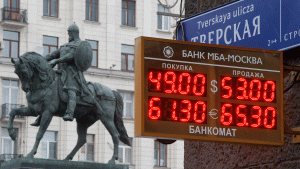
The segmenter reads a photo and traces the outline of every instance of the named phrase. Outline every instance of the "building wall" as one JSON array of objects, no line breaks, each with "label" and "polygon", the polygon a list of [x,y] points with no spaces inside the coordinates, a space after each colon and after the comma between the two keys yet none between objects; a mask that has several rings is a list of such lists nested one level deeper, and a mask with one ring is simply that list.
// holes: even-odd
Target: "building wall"
[{"label": "building wall", "polygon": [[[174,27],[167,31],[157,31],[157,10],[158,0],[152,0],[146,1],[140,0],[136,0],[135,27],[125,26],[121,25],[121,0],[99,0],[98,13],[98,22],[90,21],[85,20],[85,0],[59,0],[59,11],[58,18],[43,16],[43,1],[39,0],[20,0],[20,9],[27,9],[28,24],[20,28],[13,25],[7,25],[2,22],[0,24],[0,42],[3,38],[3,30],[16,31],[20,32],[19,54],[21,55],[29,51],[37,51],[38,48],[43,46],[43,35],[58,37],[58,45],[60,46],[68,42],[67,28],[75,21],[80,30],[80,38],[83,40],[93,40],[98,41],[98,68],[93,67],[84,72],[86,80],[103,84],[115,90],[123,91],[134,92],[134,72],[121,71],[121,44],[134,45],[134,38],[141,36],[147,36],[172,39]],[[129,137],[133,137],[132,156],[132,167],[136,169],[141,169],[154,168],[154,142],[155,138],[138,138],[134,137],[134,119],[124,119],[124,123],[128,133]],[[57,131],[57,158],[61,160],[68,155],[76,144],[77,139],[76,122],[65,122],[62,118],[54,117],[47,131]],[[95,153],[95,162],[107,163],[110,159],[113,153],[113,143],[110,135],[102,123],[98,121],[88,129],[87,133],[95,135],[94,149]],[[35,138],[38,128],[29,125],[35,121],[36,117],[26,117],[25,119],[15,120],[14,127],[19,128],[18,145],[18,149],[17,153],[25,155],[30,152],[34,144]],[[183,168],[184,141],[178,141],[168,147],[167,158],[167,168],[178,169]],[[19,79],[14,72],[14,67],[10,62],[10,58],[3,57],[3,51],[0,50],[0,88],[0,92],[2,95],[2,79]],[[19,86],[18,104],[27,105],[26,95]],[[2,116],[1,123],[1,127],[6,127],[8,119]],[[41,158],[41,144],[35,156],[37,158]],[[170,26],[175,25],[176,21],[170,17]],[[178,13],[179,5],[171,11]],[[73,159],[75,161],[79,160],[78,152]],[[0,3],[1,9],[4,3]],[[112,67],[113,63],[117,66]]]}]

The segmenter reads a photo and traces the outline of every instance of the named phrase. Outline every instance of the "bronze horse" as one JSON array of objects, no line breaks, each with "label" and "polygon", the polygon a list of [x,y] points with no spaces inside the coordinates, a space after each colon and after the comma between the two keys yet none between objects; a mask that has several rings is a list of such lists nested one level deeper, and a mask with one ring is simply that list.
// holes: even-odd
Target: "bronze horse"
[{"label": "bronze horse", "polygon": [[[23,107],[11,110],[7,129],[12,140],[16,140],[16,133],[13,128],[13,123],[15,115],[28,116],[41,116],[40,126],[38,131],[33,149],[31,151],[26,157],[33,158],[37,151],[39,144],[51,121],[54,116],[63,117],[67,107],[67,103],[63,99],[62,95],[63,91],[62,90],[61,73],[54,71],[45,59],[40,54],[33,52],[27,52],[18,59],[12,59],[15,68],[15,72],[21,81],[22,88],[26,93],[26,98],[28,102],[28,107]],[[111,90],[103,85],[108,93],[109,91],[114,98],[115,99],[100,99],[103,98],[93,92],[93,93],[98,103],[102,108],[100,111],[94,104],[78,104],[76,107],[74,117],[76,118],[78,139],[75,147],[71,152],[64,160],[72,160],[72,159],[76,153],[86,142],[87,129],[98,120],[99,118],[109,132],[112,138],[114,145],[114,152],[112,157],[108,163],[111,164],[115,164],[115,162],[118,158],[118,151],[119,139],[126,144],[130,146],[128,135],[123,123],[122,115],[123,105],[123,101],[121,96],[116,90]],[[94,85],[101,85],[97,83],[93,83]]]}]

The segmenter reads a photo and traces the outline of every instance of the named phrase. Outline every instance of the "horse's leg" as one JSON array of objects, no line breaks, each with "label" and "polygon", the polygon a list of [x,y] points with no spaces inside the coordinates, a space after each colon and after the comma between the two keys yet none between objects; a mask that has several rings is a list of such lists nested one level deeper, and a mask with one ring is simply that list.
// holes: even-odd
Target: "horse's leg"
[{"label": "horse's leg", "polygon": [[16,115],[25,116],[37,116],[34,114],[30,112],[32,111],[29,111],[28,107],[23,107],[16,109],[12,109],[10,113],[9,114],[9,121],[7,127],[9,134],[12,140],[15,140],[17,136],[17,134],[13,128],[13,122]]},{"label": "horse's leg", "polygon": [[37,134],[35,143],[33,149],[31,151],[26,157],[33,158],[37,151],[38,146],[40,142],[40,140],[41,140],[49,125],[53,117],[53,115],[49,112],[51,111],[46,110],[42,113],[42,117],[40,126]]},{"label": "horse's leg", "polygon": [[39,116],[38,116],[36,120],[34,120],[36,121],[30,124],[32,126],[38,127],[40,125],[41,119],[43,117]]},{"label": "horse's leg", "polygon": [[77,121],[77,130],[78,138],[76,146],[74,148],[68,156],[67,154],[67,157],[63,160],[72,160],[74,156],[77,152],[86,142],[87,128],[90,126],[84,125],[80,122]]},{"label": "horse's leg", "polygon": [[[118,160],[118,156],[119,140],[119,136],[120,136],[115,126],[113,118],[113,114],[106,114],[106,116],[102,116],[101,119],[101,121],[104,125],[110,134],[112,138],[114,145],[114,152],[112,157],[111,160],[109,160],[108,164],[115,164],[115,160]],[[99,111],[98,113],[100,113]]]}]

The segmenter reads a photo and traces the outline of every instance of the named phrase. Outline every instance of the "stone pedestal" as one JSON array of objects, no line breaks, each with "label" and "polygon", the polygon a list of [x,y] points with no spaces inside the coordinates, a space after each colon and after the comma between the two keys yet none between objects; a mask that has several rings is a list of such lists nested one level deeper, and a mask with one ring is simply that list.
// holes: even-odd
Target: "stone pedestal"
[{"label": "stone pedestal", "polygon": [[111,165],[99,163],[88,162],[68,161],[57,160],[45,159],[37,159],[22,158],[18,159],[12,159],[12,160],[1,163],[1,165],[0,169],[129,169],[129,167],[125,165]]}]

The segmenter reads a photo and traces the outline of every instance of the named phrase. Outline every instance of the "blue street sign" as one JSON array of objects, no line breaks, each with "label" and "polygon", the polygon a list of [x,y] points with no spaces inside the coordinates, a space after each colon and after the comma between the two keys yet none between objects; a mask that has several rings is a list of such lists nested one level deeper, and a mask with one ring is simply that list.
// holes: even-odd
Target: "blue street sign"
[{"label": "blue street sign", "polygon": [[177,40],[182,40],[182,32],[184,32],[185,40],[194,42],[225,45],[255,48],[277,50],[283,51],[295,47],[300,46],[300,0],[238,0],[227,4],[182,20],[183,30],[181,26],[179,27],[177,35]]}]

